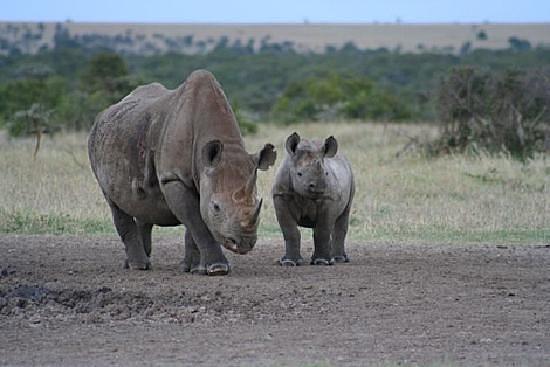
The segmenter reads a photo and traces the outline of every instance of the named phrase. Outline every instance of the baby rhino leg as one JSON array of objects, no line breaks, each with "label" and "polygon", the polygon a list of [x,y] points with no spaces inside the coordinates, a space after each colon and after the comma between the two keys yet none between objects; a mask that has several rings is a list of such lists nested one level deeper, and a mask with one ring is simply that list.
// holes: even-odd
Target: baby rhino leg
[{"label": "baby rhino leg", "polygon": [[334,228],[332,243],[331,255],[335,262],[339,263],[346,262],[350,261],[345,251],[345,240],[349,225],[350,207],[349,205],[336,221]]}]

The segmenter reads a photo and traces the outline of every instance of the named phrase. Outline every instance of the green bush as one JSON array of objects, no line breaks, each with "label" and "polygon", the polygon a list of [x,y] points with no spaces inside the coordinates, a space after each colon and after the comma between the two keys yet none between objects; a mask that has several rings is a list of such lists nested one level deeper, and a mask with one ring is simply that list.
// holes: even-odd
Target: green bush
[{"label": "green bush", "polygon": [[256,133],[257,131],[257,125],[253,122],[248,119],[242,112],[237,102],[232,102],[232,108],[239,126],[241,133],[243,136]]},{"label": "green bush", "polygon": [[[33,104],[39,104],[44,108],[50,110],[54,110],[67,91],[67,87],[65,82],[61,77],[52,76],[45,78],[33,78],[19,79],[0,85],[0,126],[14,120],[14,114],[18,111],[22,111],[30,109]],[[23,133],[24,129],[14,129],[19,130]]]},{"label": "green bush", "polygon": [[[100,53],[90,60],[78,81],[70,81],[59,76],[51,76],[47,73],[25,72],[22,79],[16,79],[0,85],[0,126],[6,125],[11,136],[23,135],[37,130],[28,128],[28,119],[22,119],[22,112],[31,110],[36,104],[40,109],[49,111],[49,123],[61,127],[72,130],[87,130],[92,124],[97,113],[112,104],[117,102],[128,94],[140,84],[139,79],[128,75],[127,67],[123,58],[113,53]],[[32,70],[41,69],[33,65]],[[50,132],[53,129],[41,129]]]},{"label": "green bush", "polygon": [[537,71],[528,72],[513,70],[497,73],[485,71],[470,67],[453,69],[441,82],[438,93],[438,107],[442,132],[441,137],[436,143],[437,151],[450,151],[483,150],[489,152],[508,152],[514,156],[523,159],[530,157],[537,152],[550,150],[550,76],[549,72]]},{"label": "green bush", "polygon": [[332,74],[325,77],[316,77],[291,83],[282,94],[275,104],[273,110],[274,119],[284,122],[331,120],[337,118],[369,120],[403,120],[412,118],[411,110],[400,101],[398,97],[387,90],[377,85],[369,79],[364,77],[355,77]]}]

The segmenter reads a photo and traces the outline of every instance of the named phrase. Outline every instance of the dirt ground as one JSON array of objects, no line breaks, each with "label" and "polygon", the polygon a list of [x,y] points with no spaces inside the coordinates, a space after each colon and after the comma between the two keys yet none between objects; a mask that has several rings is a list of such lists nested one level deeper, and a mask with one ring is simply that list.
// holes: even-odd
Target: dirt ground
[{"label": "dirt ground", "polygon": [[[154,239],[153,270],[148,272],[123,270],[123,247],[116,237],[19,236],[2,235],[0,242],[0,365],[66,365],[289,366],[393,366],[398,365],[467,366],[550,366],[550,246],[443,245],[349,244],[350,264],[285,268],[274,264],[282,250],[279,240],[260,241],[253,252],[245,256],[228,256],[233,266],[231,276],[210,278],[182,273],[177,269],[183,253],[179,238],[166,237]],[[304,244],[304,255],[311,252],[311,241]]]}]

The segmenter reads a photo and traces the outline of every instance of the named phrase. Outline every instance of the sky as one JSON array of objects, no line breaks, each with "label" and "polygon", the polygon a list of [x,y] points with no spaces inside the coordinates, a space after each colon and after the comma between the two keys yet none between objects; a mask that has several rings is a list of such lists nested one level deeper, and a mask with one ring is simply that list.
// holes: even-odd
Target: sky
[{"label": "sky", "polygon": [[86,22],[209,23],[213,22],[230,23],[250,23],[327,22],[336,23],[393,22],[399,21],[409,23],[458,22],[550,22],[550,0],[428,0],[424,1],[412,0],[363,0],[279,0],[275,1],[247,0],[91,0],[84,1],[72,0],[0,0],[0,21],[65,21]]}]

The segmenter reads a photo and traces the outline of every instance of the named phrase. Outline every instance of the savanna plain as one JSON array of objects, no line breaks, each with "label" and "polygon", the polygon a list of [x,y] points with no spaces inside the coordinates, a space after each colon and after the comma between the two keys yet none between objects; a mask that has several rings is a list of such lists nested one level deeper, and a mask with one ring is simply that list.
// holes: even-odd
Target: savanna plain
[{"label": "savanna plain", "polygon": [[[61,134],[45,138],[35,160],[33,139],[0,140],[0,365],[95,365],[358,366],[548,366],[550,350],[550,163],[544,154],[522,162],[507,155],[490,156],[484,154],[429,157],[412,141],[424,141],[438,134],[433,126],[334,122],[283,126],[261,124],[258,133],[245,138],[248,151],[254,151],[268,141],[276,145],[279,163],[283,159],[285,138],[295,130],[302,136],[324,138],[333,134],[354,168],[357,186],[347,243],[351,263],[328,266],[281,267],[275,262],[283,253],[283,242],[269,194],[276,170],[259,173],[258,190],[264,200],[258,244],[248,256],[228,255],[233,267],[231,276],[211,278],[180,272],[178,263],[183,257],[183,228],[156,228],[153,233],[153,270],[145,272],[123,270],[124,249],[115,233],[110,214],[88,165],[85,134]],[[302,230],[304,257],[313,251],[310,230]]]}]

